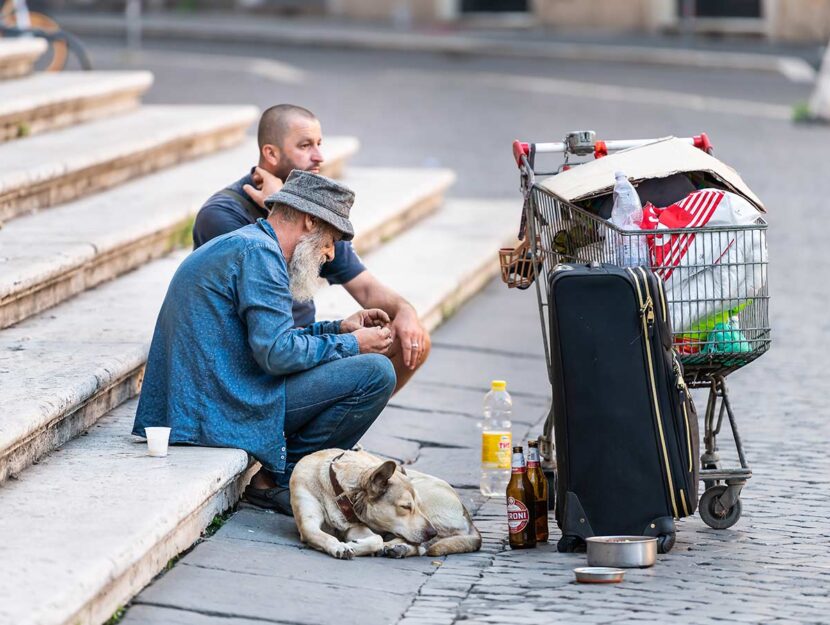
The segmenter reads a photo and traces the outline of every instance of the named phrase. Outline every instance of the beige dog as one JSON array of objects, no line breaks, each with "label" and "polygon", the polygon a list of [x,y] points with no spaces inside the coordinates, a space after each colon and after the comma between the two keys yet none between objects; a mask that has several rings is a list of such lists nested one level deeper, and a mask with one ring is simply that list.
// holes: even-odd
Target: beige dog
[{"label": "beige dog", "polygon": [[[331,449],[317,452],[303,458],[295,467],[290,482],[292,508],[302,541],[337,558],[350,559],[355,556],[378,555],[401,557],[425,554],[431,556],[477,551],[481,545],[481,536],[473,524],[468,512],[450,485],[443,480],[418,472],[404,469],[392,461],[386,461],[366,452]],[[396,538],[385,543],[382,534],[393,534]]]}]

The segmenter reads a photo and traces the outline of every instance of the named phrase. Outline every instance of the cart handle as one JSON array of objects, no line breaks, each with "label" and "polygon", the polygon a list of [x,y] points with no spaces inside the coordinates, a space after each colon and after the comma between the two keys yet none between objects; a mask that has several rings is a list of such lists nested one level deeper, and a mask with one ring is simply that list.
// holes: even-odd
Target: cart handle
[{"label": "cart handle", "polygon": [[[512,145],[514,158],[520,167],[522,156],[529,157],[532,149],[535,154],[542,153],[564,153],[569,151],[567,144],[563,142],[546,142],[533,144],[516,140]],[[642,139],[640,140],[617,140],[603,141],[599,140],[594,143],[594,157],[599,158],[607,156],[609,152],[618,151],[641,146],[655,141],[655,139]],[[691,144],[709,154],[713,153],[713,147],[706,132],[699,135],[679,139]]]}]

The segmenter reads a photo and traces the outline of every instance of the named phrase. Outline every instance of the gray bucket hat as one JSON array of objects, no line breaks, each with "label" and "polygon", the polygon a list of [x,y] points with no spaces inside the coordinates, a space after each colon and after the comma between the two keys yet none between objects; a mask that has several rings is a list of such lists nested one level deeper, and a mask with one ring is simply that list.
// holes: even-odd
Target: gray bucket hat
[{"label": "gray bucket hat", "polygon": [[296,169],[291,171],[280,190],[266,198],[265,206],[270,210],[274,204],[284,204],[304,213],[312,215],[330,224],[342,233],[342,240],[353,240],[354,230],[349,218],[350,210],[353,204],[355,195],[352,190],[327,177],[306,171]]}]

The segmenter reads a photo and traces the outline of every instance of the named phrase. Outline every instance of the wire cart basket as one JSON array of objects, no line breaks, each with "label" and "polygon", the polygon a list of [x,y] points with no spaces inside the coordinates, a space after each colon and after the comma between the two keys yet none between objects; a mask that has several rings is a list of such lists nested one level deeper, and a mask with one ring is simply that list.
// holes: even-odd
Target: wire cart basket
[{"label": "wire cart basket", "polygon": [[[549,376],[553,382],[549,328],[548,277],[559,263],[603,263],[647,266],[665,281],[675,349],[684,370],[685,383],[691,388],[708,389],[700,476],[706,487],[698,505],[702,520],[713,529],[725,529],[735,524],[741,515],[740,492],[752,474],[747,462],[725,380],[729,374],[753,361],[770,349],[768,302],[766,240],[767,223],[760,217],[749,225],[659,230],[659,236],[695,250],[681,265],[669,256],[658,259],[653,252],[655,230],[622,230],[609,221],[559,197],[540,184],[540,180],[575,165],[570,158],[593,155],[597,159],[612,151],[642,146],[654,140],[596,141],[592,131],[570,132],[562,143],[514,143],[514,155],[519,166],[524,200],[520,237],[523,241],[517,248],[500,250],[502,278],[510,287],[527,288],[535,281]],[[740,467],[723,468],[716,443],[726,417],[736,446]],[[541,172],[534,168],[535,157],[541,153],[563,154],[565,162],[555,171]],[[551,432],[544,432],[540,446],[543,457],[550,463],[552,457]],[[708,137],[704,134],[683,140],[711,153]],[[694,263],[695,258],[714,258],[716,262]]]}]

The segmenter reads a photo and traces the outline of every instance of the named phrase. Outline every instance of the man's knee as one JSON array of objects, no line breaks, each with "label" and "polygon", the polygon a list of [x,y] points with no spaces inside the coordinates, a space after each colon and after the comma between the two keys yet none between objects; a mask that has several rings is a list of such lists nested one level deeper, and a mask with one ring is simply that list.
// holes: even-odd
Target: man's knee
[{"label": "man's knee", "polygon": [[418,362],[417,367],[419,367],[425,363],[430,354],[431,350],[431,338],[428,332],[425,332],[424,337],[424,350],[422,355]]},{"label": "man's knee", "polygon": [[395,370],[390,360],[385,356],[378,354],[364,354],[356,357],[361,359],[361,365],[367,369],[365,377],[366,385],[376,392],[385,393],[389,398],[396,387],[397,380]]}]

